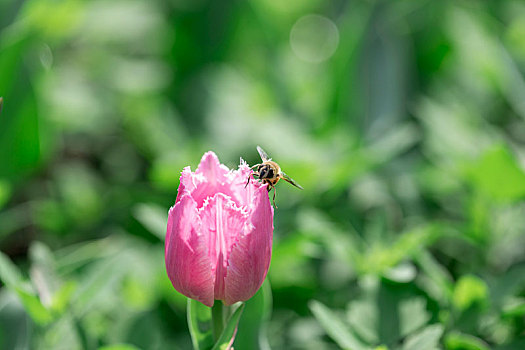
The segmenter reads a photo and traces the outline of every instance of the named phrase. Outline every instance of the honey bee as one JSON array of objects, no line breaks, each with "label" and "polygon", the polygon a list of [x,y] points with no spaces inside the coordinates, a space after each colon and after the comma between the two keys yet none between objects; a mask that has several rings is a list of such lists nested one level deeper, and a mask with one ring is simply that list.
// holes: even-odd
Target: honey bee
[{"label": "honey bee", "polygon": [[268,185],[267,189],[269,193],[272,189],[274,190],[273,197],[273,201],[274,207],[276,207],[275,202],[276,190],[275,186],[280,179],[284,180],[296,187],[302,190],[304,188],[298,184],[291,178],[287,174],[283,172],[278,164],[271,159],[263,149],[259,146],[257,146],[258,152],[262,160],[262,163],[252,166],[251,169],[258,168],[249,176],[245,187],[249,184],[251,176],[257,177],[259,179],[264,183]]}]

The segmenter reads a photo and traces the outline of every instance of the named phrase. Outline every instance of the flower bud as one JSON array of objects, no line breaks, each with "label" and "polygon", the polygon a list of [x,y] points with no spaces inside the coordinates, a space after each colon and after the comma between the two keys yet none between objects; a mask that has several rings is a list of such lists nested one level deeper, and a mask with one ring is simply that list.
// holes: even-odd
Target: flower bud
[{"label": "flower bud", "polygon": [[261,286],[265,278],[270,264],[273,233],[273,209],[270,204],[265,184],[253,180],[246,186],[251,170],[243,161],[237,170],[230,170],[220,163],[214,152],[207,152],[202,158],[197,170],[193,173],[188,166],[183,170],[175,204],[169,211],[165,248],[165,260],[168,276],[177,291],[210,307],[214,304],[214,300],[221,300],[227,305],[250,299]]}]

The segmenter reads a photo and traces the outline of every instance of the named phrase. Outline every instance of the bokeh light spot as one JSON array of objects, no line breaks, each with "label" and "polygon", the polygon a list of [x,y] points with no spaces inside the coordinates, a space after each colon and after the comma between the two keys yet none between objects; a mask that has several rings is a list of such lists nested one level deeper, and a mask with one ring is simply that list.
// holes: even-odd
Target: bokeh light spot
[{"label": "bokeh light spot", "polygon": [[327,18],[319,15],[307,15],[299,19],[293,26],[290,33],[290,44],[293,52],[300,58],[305,61],[313,63],[320,63],[330,58],[335,52],[338,46],[339,40],[339,32],[334,22]]}]

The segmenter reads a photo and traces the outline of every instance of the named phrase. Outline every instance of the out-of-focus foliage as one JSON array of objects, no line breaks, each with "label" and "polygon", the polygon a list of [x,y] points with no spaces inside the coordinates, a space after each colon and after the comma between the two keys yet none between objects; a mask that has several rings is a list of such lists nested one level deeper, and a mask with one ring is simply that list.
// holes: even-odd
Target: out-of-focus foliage
[{"label": "out-of-focus foliage", "polygon": [[[259,144],[306,190],[300,191],[284,183],[278,185],[273,259],[269,275],[274,302],[259,295],[245,307],[235,348],[310,349],[493,349],[525,349],[525,2],[518,0],[482,1],[369,0],[303,1],[259,0],[235,1],[185,0],[0,0],[0,95],[5,99],[0,120],[0,349],[190,349],[191,343],[186,322],[186,300],[172,288],[164,270],[163,247],[167,210],[175,200],[180,172],[187,165],[195,167],[204,151],[214,150],[225,164],[235,167],[241,156],[252,164],[258,161],[255,146]],[[260,324],[265,330],[254,344]],[[255,313],[265,317],[248,320]]]}]

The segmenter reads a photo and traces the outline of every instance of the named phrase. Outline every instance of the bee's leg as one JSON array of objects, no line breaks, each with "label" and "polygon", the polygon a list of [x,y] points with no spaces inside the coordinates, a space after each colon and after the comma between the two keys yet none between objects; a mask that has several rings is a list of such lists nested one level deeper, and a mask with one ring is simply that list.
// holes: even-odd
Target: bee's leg
[{"label": "bee's leg", "polygon": [[249,183],[252,176],[253,175],[257,176],[260,175],[256,172],[252,172],[254,173],[251,173],[248,177],[247,183],[245,184],[245,188],[247,187]]},{"label": "bee's leg", "polygon": [[[259,176],[259,173],[255,171],[253,172],[248,176],[248,180],[245,186],[245,188],[246,188],[250,181],[250,179],[252,175]],[[251,167],[249,168],[252,169],[253,169],[257,167],[262,164],[257,164]]]},{"label": "bee's leg", "polygon": [[273,193],[273,200],[272,198],[274,208],[278,208],[277,207],[275,203],[276,191],[276,187],[272,185],[270,186],[272,187],[274,192]]}]

